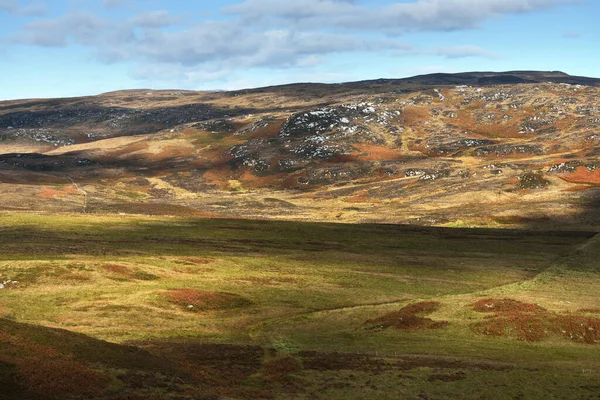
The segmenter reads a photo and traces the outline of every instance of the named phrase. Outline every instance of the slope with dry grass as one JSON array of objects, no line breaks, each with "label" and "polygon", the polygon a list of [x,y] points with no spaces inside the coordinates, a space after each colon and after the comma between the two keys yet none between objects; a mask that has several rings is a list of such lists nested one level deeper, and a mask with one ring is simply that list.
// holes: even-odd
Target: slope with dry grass
[{"label": "slope with dry grass", "polygon": [[[100,213],[111,211],[172,214],[184,210],[263,218],[279,217],[318,220],[398,222],[429,225],[462,224],[485,226],[515,226],[527,221],[547,227],[568,224],[588,228],[599,221],[593,206],[597,193],[596,177],[600,115],[596,105],[600,95],[595,81],[561,74],[516,72],[507,74],[460,74],[338,85],[292,85],[235,92],[125,91],[84,98],[3,102],[0,106],[0,151],[0,195],[4,209],[71,211],[83,209],[81,192],[49,197],[39,185],[68,185],[74,181],[88,193],[89,211]],[[263,201],[270,197],[292,206],[281,209]],[[528,176],[539,176],[544,185],[530,185]]]}]

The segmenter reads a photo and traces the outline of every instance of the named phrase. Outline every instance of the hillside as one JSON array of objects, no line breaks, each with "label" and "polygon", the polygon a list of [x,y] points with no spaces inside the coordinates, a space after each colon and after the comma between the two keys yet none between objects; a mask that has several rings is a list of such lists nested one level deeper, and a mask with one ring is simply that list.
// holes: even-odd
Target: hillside
[{"label": "hillside", "polygon": [[3,210],[85,212],[231,216],[355,222],[384,222],[434,225],[459,224],[490,226],[538,225],[587,227],[600,221],[595,209],[600,176],[597,170],[600,138],[600,80],[552,72],[515,71],[504,73],[435,74],[396,80],[379,80],[332,85],[300,84],[230,92],[204,92],[131,90],[77,99],[0,101],[0,203]]},{"label": "hillside", "polygon": [[435,74],[396,80],[382,79],[333,85],[305,83],[230,92],[129,90],[79,98],[0,101],[0,399],[5,400],[396,399],[479,399],[490,395],[499,400],[598,399],[600,362],[600,235],[600,80],[550,72],[516,71],[504,73]]}]

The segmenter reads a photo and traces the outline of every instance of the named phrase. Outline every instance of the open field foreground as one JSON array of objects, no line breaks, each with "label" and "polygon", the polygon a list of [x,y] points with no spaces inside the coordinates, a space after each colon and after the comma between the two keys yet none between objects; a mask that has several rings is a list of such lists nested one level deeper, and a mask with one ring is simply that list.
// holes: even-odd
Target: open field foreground
[{"label": "open field foreground", "polygon": [[247,398],[253,399],[599,399],[600,393],[600,241],[593,232],[573,232],[442,228],[387,225],[363,225],[166,217],[3,214],[0,219],[0,397],[4,400],[51,399],[81,399],[128,400]]}]

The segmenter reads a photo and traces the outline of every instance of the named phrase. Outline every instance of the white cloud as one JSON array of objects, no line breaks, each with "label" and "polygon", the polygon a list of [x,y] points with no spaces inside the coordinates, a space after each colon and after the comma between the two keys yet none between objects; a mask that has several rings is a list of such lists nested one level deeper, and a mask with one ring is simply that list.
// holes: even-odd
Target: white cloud
[{"label": "white cloud", "polygon": [[18,3],[13,1],[0,1],[0,12],[3,11],[13,15],[30,16],[40,16],[46,14],[48,8],[43,4],[39,3],[33,4],[23,4],[23,2]]},{"label": "white cloud", "polygon": [[363,5],[350,1],[320,0],[306,0],[302,2],[295,2],[275,0],[247,0],[242,3],[225,8],[225,12],[243,18],[246,23],[262,24],[266,22],[277,24],[291,23],[303,27],[325,26],[357,31],[383,32],[395,35],[410,31],[438,31],[471,29],[480,25],[483,21],[505,15],[538,11],[557,5],[574,3],[579,0],[419,0],[415,2],[395,2],[389,5],[378,7]]},{"label": "white cloud", "polygon": [[[85,46],[100,60],[107,63],[128,62],[134,64],[134,76],[140,80],[165,75],[177,80],[217,79],[225,72],[248,68],[292,69],[311,68],[324,63],[328,56],[339,53],[355,53],[388,54],[400,57],[415,55],[435,55],[451,59],[469,57],[498,58],[496,54],[474,45],[464,45],[435,48],[415,48],[395,36],[411,31],[430,31],[472,29],[489,19],[515,13],[535,12],[552,6],[571,3],[577,0],[421,0],[410,2],[396,2],[382,6],[363,1],[343,0],[308,0],[300,1],[264,0],[247,0],[222,10],[229,17],[219,21],[203,21],[193,24],[188,20],[164,10],[152,10],[132,16],[128,19],[110,20],[86,12],[71,12],[54,19],[36,19],[26,25],[10,39],[16,43],[50,47],[65,47],[73,44]],[[6,0],[0,0],[0,10],[21,14],[26,9]],[[103,0],[101,4],[107,8],[121,7],[130,4],[131,0]]]},{"label": "white cloud", "polygon": [[102,0],[102,6],[106,8],[118,8],[127,6],[130,2],[126,0]]},{"label": "white cloud", "polygon": [[157,11],[153,11],[145,12],[135,16],[130,21],[131,24],[138,27],[147,28],[161,28],[176,25],[182,20],[181,18],[171,15],[168,11],[164,10],[159,10]]},{"label": "white cloud", "polygon": [[461,45],[459,46],[455,46],[441,47],[436,49],[432,51],[433,54],[451,59],[473,57],[480,57],[484,58],[495,59],[500,58],[499,56],[480,47],[471,45]]},{"label": "white cloud", "polygon": [[70,41],[80,44],[94,45],[98,38],[98,34],[105,31],[108,24],[104,21],[88,13],[71,13],[57,19],[42,19],[31,22],[25,25],[23,31],[13,37],[14,41],[21,43],[36,45],[47,47],[63,47],[69,44]]}]

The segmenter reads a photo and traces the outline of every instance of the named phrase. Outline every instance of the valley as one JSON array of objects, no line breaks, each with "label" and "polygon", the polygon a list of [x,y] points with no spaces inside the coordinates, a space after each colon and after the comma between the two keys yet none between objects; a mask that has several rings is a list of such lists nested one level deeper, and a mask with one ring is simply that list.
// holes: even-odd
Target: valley
[{"label": "valley", "polygon": [[597,384],[600,322],[598,299],[597,237],[594,232],[525,232],[517,230],[440,228],[389,225],[289,222],[170,217],[53,215],[13,215],[3,216],[0,229],[3,245],[0,267],[5,288],[0,289],[0,374],[7,399],[97,398],[102,399],[335,398],[479,398],[484,388],[497,387],[497,398],[595,398]]},{"label": "valley", "polygon": [[504,73],[435,74],[395,80],[386,79],[330,85],[308,83],[226,92],[130,90],[79,98],[0,101],[0,399],[11,400],[374,399],[486,399],[492,392],[495,399],[598,399],[600,366],[600,210],[600,80],[555,72],[516,71]]}]

